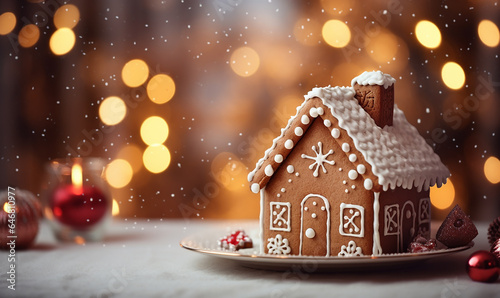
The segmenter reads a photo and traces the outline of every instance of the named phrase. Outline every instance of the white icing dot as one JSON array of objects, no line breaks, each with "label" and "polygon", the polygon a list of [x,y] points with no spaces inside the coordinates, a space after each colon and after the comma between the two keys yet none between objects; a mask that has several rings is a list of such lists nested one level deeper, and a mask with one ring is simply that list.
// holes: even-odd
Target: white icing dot
[{"label": "white icing dot", "polygon": [[331,134],[335,139],[336,137],[336,139],[340,137],[340,130],[338,128],[334,128],[335,129],[332,129]]},{"label": "white icing dot", "polygon": [[357,167],[357,170],[359,174],[364,174],[366,173],[366,169],[365,165],[361,164],[360,163]]},{"label": "white icing dot", "polygon": [[314,229],[310,228],[308,228],[305,233],[306,237],[310,238],[314,238],[315,237],[315,233]]},{"label": "white icing dot", "polygon": [[355,170],[350,170],[348,173],[348,175],[349,179],[354,180],[358,177],[358,172]]},{"label": "white icing dot", "polygon": [[331,121],[327,119],[324,120],[324,124],[326,127],[330,127],[331,125]]},{"label": "white icing dot", "polygon": [[272,176],[274,173],[274,171],[271,165],[267,165],[265,169],[265,171],[264,171],[267,176]]},{"label": "white icing dot", "polygon": [[299,175],[298,171],[297,173],[294,174],[298,177]]},{"label": "white icing dot", "polygon": [[349,193],[349,190],[347,189],[345,189],[345,193]]},{"label": "white icing dot", "polygon": [[285,192],[287,190],[285,188],[281,188],[281,192]]},{"label": "white icing dot", "polygon": [[294,171],[294,166],[292,165],[288,165],[287,168],[287,172],[289,173],[293,173]]},{"label": "white icing dot", "polygon": [[317,109],[317,113],[320,115],[323,115],[324,113],[324,109],[322,107],[318,107]]},{"label": "white icing dot", "polygon": [[357,160],[357,156],[354,154],[350,154],[349,157],[349,161],[354,162]]},{"label": "white icing dot", "polygon": [[309,124],[310,121],[308,116],[307,115],[303,115],[301,118],[301,123],[305,125]]},{"label": "white icing dot", "polygon": [[373,183],[371,179],[369,178],[368,178],[364,180],[364,185],[365,189],[370,190],[373,188]]},{"label": "white icing dot", "polygon": [[317,206],[317,202],[315,200],[313,203],[314,206]]},{"label": "white icing dot", "polygon": [[293,141],[291,139],[287,139],[289,140],[286,140],[284,145],[286,149],[292,149],[294,144],[293,145]]},{"label": "white icing dot", "polygon": [[354,189],[357,187],[354,185],[352,185],[351,188]]},{"label": "white icing dot", "polygon": [[343,184],[347,184],[347,181],[345,180],[343,180]]},{"label": "white icing dot", "polygon": [[316,213],[312,213],[311,216],[312,218],[316,218],[317,217]]},{"label": "white icing dot", "polygon": [[292,179],[289,179],[288,182],[291,183],[292,181]]},{"label": "white icing dot", "polygon": [[321,209],[323,211],[325,211],[326,207],[325,209],[325,206],[322,206]]},{"label": "white icing dot", "polygon": [[338,169],[340,173],[343,169],[341,168],[340,168]]},{"label": "white icing dot", "polygon": [[283,156],[280,154],[276,154],[274,158],[275,162],[279,163],[283,162]]},{"label": "white icing dot", "polygon": [[251,186],[251,191],[254,193],[258,193],[260,189],[260,187],[258,183],[253,183]]},{"label": "white icing dot", "polygon": [[302,136],[303,134],[303,129],[300,127],[296,127],[294,131],[297,136]]},{"label": "white icing dot", "polygon": [[308,207],[304,207],[304,211],[308,211]]},{"label": "white icing dot", "polygon": [[282,196],[281,195],[279,192],[277,195],[278,198]]},{"label": "white icing dot", "polygon": [[309,114],[312,115],[310,116],[314,118],[318,117],[318,112],[316,108],[314,107],[312,107],[309,112]]},{"label": "white icing dot", "polygon": [[342,146],[342,150],[345,152],[349,152],[350,150],[350,145],[347,143],[343,143]]}]

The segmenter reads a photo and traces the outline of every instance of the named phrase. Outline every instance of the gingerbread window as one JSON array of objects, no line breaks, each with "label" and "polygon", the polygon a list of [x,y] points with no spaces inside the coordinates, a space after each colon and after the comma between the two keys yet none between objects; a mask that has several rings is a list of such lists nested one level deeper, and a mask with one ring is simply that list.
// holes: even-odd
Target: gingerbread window
[{"label": "gingerbread window", "polygon": [[399,233],[399,205],[395,204],[391,205],[385,206],[384,211],[384,235],[398,235]]},{"label": "gingerbread window", "polygon": [[346,236],[360,237],[364,237],[364,207],[357,205],[341,203],[340,208],[340,222],[339,231],[341,235]]},{"label": "gingerbread window", "polygon": [[270,230],[279,231],[284,231],[291,232],[290,217],[290,212],[291,204],[288,202],[270,202]]}]

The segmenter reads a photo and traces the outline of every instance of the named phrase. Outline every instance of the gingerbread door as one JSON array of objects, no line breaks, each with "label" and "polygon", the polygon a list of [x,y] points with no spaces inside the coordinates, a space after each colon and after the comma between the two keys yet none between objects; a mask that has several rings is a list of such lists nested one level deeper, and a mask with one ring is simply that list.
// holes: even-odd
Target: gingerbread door
[{"label": "gingerbread door", "polygon": [[301,223],[300,246],[300,255],[330,256],[330,207],[327,199],[321,195],[315,194],[309,194],[301,201]]},{"label": "gingerbread door", "polygon": [[416,214],[414,206],[411,201],[407,201],[403,206],[400,214],[401,218],[400,223],[400,234],[401,232],[400,241],[400,252],[405,252],[407,248],[415,236],[415,226]]}]

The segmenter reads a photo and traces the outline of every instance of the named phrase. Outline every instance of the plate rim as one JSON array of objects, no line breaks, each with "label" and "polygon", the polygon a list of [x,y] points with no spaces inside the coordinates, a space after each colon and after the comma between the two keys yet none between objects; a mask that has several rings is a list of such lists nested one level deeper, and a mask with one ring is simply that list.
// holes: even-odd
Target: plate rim
[{"label": "plate rim", "polygon": [[237,251],[211,249],[207,248],[200,248],[189,245],[195,235],[191,235],[182,239],[179,243],[182,248],[192,251],[208,255],[229,259],[240,260],[267,261],[286,262],[282,260],[293,261],[305,261],[312,260],[330,262],[371,261],[378,260],[382,261],[384,260],[417,259],[426,259],[467,250],[475,246],[473,241],[468,244],[467,245],[453,248],[445,248],[426,252],[412,253],[393,253],[374,256],[375,255],[353,256],[344,257],[336,256],[311,256],[289,255],[273,255],[257,253],[244,254]]}]

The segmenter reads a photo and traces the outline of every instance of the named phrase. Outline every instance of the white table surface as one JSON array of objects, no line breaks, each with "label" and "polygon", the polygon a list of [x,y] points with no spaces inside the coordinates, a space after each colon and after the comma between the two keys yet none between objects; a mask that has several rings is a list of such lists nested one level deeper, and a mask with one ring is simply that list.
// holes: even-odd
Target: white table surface
[{"label": "white table surface", "polygon": [[378,272],[328,273],[311,273],[300,271],[279,272],[246,268],[232,261],[213,257],[181,248],[178,242],[185,237],[205,232],[221,231],[221,237],[229,227],[239,227],[252,226],[255,222],[242,221],[236,222],[197,220],[154,220],[114,219],[108,230],[106,238],[101,242],[81,245],[56,242],[47,225],[43,224],[34,247],[28,250],[16,252],[16,291],[7,289],[7,251],[0,251],[0,297],[224,297],[361,297],[500,297],[500,281],[490,284],[471,281],[465,271],[466,260],[473,251],[488,248],[486,237],[486,224],[478,225],[479,235],[475,240],[476,246],[466,251],[428,260],[418,267]]}]

